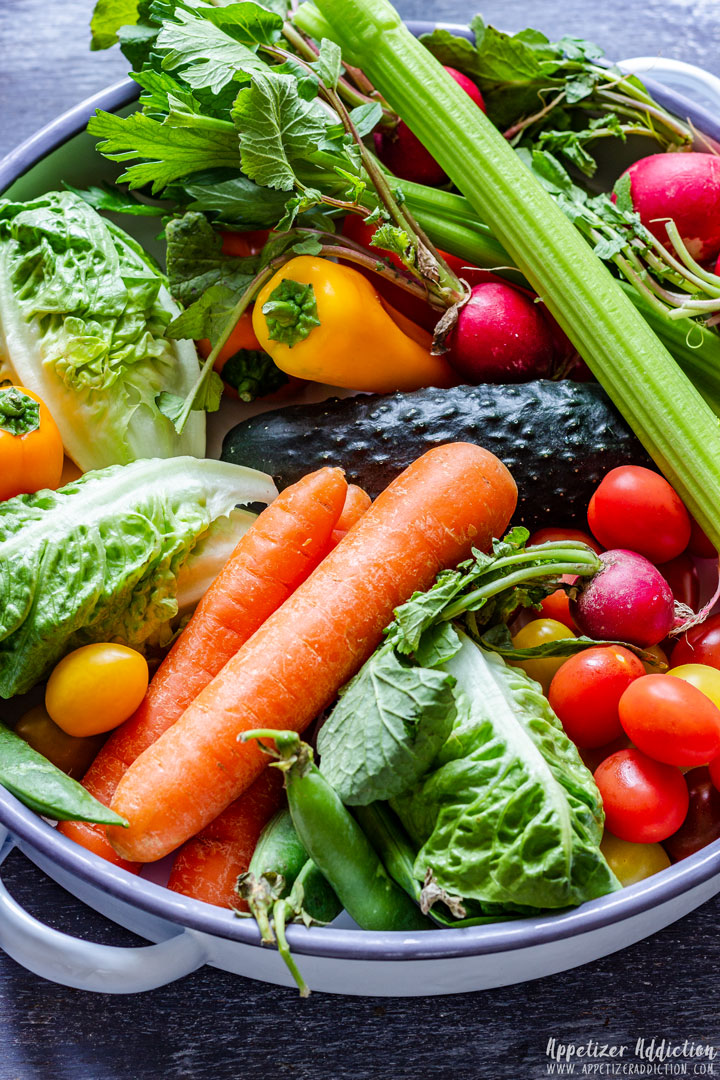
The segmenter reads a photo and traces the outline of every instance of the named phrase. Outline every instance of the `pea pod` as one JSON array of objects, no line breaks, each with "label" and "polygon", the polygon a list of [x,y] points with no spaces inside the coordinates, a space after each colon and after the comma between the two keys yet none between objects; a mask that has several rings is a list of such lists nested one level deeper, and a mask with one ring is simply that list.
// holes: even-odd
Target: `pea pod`
[{"label": "pea pod", "polygon": [[432,925],[409,896],[391,879],[361,828],[314,764],[312,749],[301,741],[296,732],[265,729],[245,733],[241,738],[274,739],[278,766],[284,771],[289,808],[297,833],[312,859],[329,882],[348,913],[362,929],[385,931],[411,931],[428,929]]},{"label": "pea pod", "polygon": [[267,824],[258,841],[248,871],[238,877],[238,893],[247,902],[260,930],[263,944],[276,944],[279,952],[300,989],[301,996],[307,996],[309,990],[291,955],[285,934],[285,926],[288,921],[301,920],[307,925],[314,923],[326,924],[338,915],[342,907],[332,888],[308,855],[297,834],[288,809],[280,809]]},{"label": "pea pod", "polygon": [[128,827],[127,821],[96,800],[82,785],[65,774],[8,728],[0,722],[0,783],[26,805],[42,815],[59,820],[76,820]]}]

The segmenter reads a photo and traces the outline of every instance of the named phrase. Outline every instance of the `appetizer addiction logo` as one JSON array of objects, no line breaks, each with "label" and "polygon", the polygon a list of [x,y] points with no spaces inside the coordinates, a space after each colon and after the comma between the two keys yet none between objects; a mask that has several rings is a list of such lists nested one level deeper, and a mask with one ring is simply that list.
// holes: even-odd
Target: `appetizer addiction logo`
[{"label": "appetizer addiction logo", "polygon": [[614,1044],[591,1040],[583,1043],[563,1042],[550,1036],[545,1049],[546,1059],[545,1076],[649,1077],[676,1076],[720,1076],[719,1048],[706,1043],[687,1040],[676,1042],[666,1039],[640,1037],[633,1043]]}]

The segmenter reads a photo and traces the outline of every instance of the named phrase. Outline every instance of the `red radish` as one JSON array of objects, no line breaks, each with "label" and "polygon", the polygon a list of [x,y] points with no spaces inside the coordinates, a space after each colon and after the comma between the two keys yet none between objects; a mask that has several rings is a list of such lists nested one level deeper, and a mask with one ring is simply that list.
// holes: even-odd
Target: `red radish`
[{"label": "red radish", "polygon": [[514,383],[547,376],[552,368],[555,355],[554,338],[541,307],[524,293],[507,283],[482,283],[472,288],[470,298],[460,312],[457,324],[449,339],[448,362],[470,383]]},{"label": "red radish", "polygon": [[[434,159],[402,119],[391,134],[376,132],[374,136],[376,149],[379,158],[395,175],[401,178],[426,185],[438,185],[446,182],[447,176]],[[445,70],[472,99],[484,113],[485,111],[484,101],[478,88],[470,79],[452,67],[445,66]]]},{"label": "red radish", "polygon": [[648,560],[632,551],[619,549],[605,552],[599,556],[604,566],[584,587],[577,600],[571,603],[571,612],[578,626],[586,635],[598,639],[622,641],[642,647],[658,644],[666,637],[674,622],[674,599],[671,589],[659,571]]},{"label": "red radish", "polygon": [[631,177],[631,194],[634,207],[640,215],[643,224],[663,243],[670,246],[666,229],[663,219],[673,219],[683,240],[694,258],[701,262],[715,258],[720,250],[720,156],[694,152],[652,154],[636,162],[623,174]]}]

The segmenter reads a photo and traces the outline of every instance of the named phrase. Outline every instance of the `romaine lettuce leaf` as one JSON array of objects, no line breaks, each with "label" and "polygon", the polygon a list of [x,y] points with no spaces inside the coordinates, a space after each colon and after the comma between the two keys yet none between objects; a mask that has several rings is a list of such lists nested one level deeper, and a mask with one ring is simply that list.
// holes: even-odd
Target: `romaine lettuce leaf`
[{"label": "romaine lettuce leaf", "polygon": [[7,698],[26,691],[42,679],[67,651],[94,641],[119,641],[138,648],[151,637],[162,636],[178,612],[178,590],[192,590],[193,571],[182,572],[195,552],[199,556],[196,569],[201,578],[208,580],[207,555],[224,530],[213,523],[231,514],[238,503],[270,502],[277,492],[271,478],[262,473],[214,460],[183,457],[140,461],[87,474],[56,492],[46,490],[0,502],[0,696]]},{"label": "romaine lettuce leaf", "polygon": [[119,228],[101,218],[85,200],[67,191],[52,192],[25,204],[0,200],[0,356],[4,363],[4,375],[35,391],[45,402],[59,427],[67,452],[84,471],[145,458],[191,454],[202,458],[205,451],[205,417],[194,412],[180,437],[155,402],[162,391],[186,398],[200,370],[192,341],[171,341],[163,337],[167,324],[180,313],[166,286],[165,278],[139,245]]},{"label": "romaine lettuce leaf", "polygon": [[592,778],[537,685],[523,671],[507,666],[499,656],[486,652],[461,633],[462,648],[443,667],[455,678],[458,713],[453,732],[438,754],[433,770],[412,790],[392,802],[407,831],[421,847],[415,863],[415,875],[423,882],[430,871],[434,884],[463,899],[514,910],[520,905],[549,909],[578,904],[620,888],[599,849],[603,823],[602,801]]}]

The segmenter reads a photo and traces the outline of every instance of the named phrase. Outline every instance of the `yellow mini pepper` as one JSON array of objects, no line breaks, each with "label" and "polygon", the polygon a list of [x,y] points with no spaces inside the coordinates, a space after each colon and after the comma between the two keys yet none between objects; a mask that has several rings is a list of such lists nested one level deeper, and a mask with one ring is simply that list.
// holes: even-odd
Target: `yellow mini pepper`
[{"label": "yellow mini pepper", "polygon": [[262,289],[254,305],[253,327],[259,342],[280,369],[295,377],[361,391],[385,393],[396,390],[407,391],[429,386],[444,387],[457,384],[458,378],[445,360],[430,354],[431,336],[385,304],[369,281],[355,269],[314,256],[298,256],[284,265]]}]

